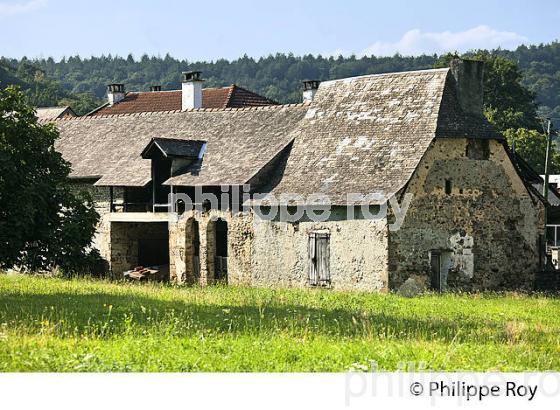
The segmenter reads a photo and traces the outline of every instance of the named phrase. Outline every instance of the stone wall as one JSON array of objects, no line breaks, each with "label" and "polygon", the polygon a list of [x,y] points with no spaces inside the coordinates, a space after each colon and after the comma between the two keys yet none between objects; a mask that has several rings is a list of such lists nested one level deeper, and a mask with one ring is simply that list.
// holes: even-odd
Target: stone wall
[{"label": "stone wall", "polygon": [[[236,285],[251,285],[251,255],[253,234],[252,216],[248,214],[239,214],[233,217],[231,213],[217,210],[212,210],[208,212],[190,211],[181,216],[179,220],[170,226],[170,275],[172,280],[178,283],[207,285],[215,282],[214,271],[214,252],[215,236],[214,223],[219,217],[228,223],[228,283]],[[194,247],[193,242],[193,221],[198,222],[199,238],[199,252],[200,274],[195,276],[193,266]]]},{"label": "stone wall", "polygon": [[448,274],[448,284],[449,288],[482,289],[529,288],[539,267],[539,235],[544,225],[543,204],[534,196],[530,194],[512,165],[503,146],[495,140],[476,144],[467,139],[437,139],[431,145],[408,184],[407,191],[414,195],[401,229],[390,233],[389,244],[389,288],[397,288],[411,275],[430,275],[430,251],[437,250],[451,253],[451,269]]},{"label": "stone wall", "polygon": [[251,282],[252,286],[309,287],[308,258],[309,234],[313,231],[321,231],[330,233],[330,262],[331,288],[342,290],[362,290],[367,291],[386,290],[388,282],[387,274],[388,244],[386,220],[346,220],[344,216],[337,214],[346,210],[342,209],[333,209],[330,220],[323,222],[304,222],[296,223],[263,221],[256,218],[253,242]]},{"label": "stone wall", "polygon": [[[311,231],[328,231],[330,235],[330,264],[331,280],[330,287],[343,290],[386,290],[388,281],[387,274],[387,230],[385,221],[359,220],[348,221],[334,216],[333,220],[318,223],[310,222],[293,223],[264,221],[255,216],[252,212],[233,216],[228,212],[213,210],[203,213],[194,211],[183,215],[179,221],[170,228],[170,274],[173,281],[179,283],[207,285],[214,282],[214,265],[213,250],[214,236],[213,223],[218,217],[228,222],[228,284],[267,287],[309,287],[308,272],[308,238]],[[193,219],[199,222],[200,254],[200,277],[193,277],[192,272],[193,256],[191,227]]]}]

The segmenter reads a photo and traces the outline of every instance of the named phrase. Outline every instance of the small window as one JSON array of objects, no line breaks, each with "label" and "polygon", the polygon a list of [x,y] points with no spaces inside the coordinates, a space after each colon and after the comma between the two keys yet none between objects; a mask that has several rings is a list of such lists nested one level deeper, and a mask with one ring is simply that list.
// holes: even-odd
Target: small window
[{"label": "small window", "polygon": [[309,258],[309,282],[311,286],[326,286],[330,284],[330,250],[329,248],[330,236],[328,232],[311,232],[309,236],[309,244],[308,248]]},{"label": "small window", "polygon": [[466,154],[469,159],[478,160],[488,160],[490,155],[489,142],[487,139],[468,139],[467,144]]},{"label": "small window", "polygon": [[452,183],[451,179],[446,179],[445,182],[445,192],[447,195],[451,195],[452,191]]}]

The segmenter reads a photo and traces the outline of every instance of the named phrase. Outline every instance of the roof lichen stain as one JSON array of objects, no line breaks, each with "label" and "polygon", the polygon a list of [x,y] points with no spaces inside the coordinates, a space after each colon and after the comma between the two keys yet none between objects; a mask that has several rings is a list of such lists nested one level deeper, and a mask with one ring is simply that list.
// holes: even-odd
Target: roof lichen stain
[{"label": "roof lichen stain", "polygon": [[354,148],[359,148],[365,150],[369,150],[372,146],[374,144],[374,140],[369,138],[365,136],[358,136],[354,144]]},{"label": "roof lichen stain", "polygon": [[340,155],[349,144],[351,144],[352,140],[350,137],[346,137],[341,141],[340,141],[335,150],[336,155]]},{"label": "roof lichen stain", "polygon": [[318,109],[313,108],[309,108],[304,118],[307,119],[311,119],[315,117],[317,110]]}]

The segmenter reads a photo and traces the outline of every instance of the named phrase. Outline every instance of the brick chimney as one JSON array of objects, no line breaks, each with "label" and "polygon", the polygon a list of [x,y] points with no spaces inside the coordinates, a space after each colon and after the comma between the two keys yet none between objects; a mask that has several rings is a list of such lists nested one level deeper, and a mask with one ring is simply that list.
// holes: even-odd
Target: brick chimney
[{"label": "brick chimney", "polygon": [[303,102],[309,102],[313,101],[316,92],[317,92],[320,82],[319,80],[305,80],[301,83],[303,83]]},{"label": "brick chimney", "polygon": [[150,91],[153,92],[157,92],[161,91],[161,85],[151,85],[150,87]]},{"label": "brick chimney", "polygon": [[203,81],[201,77],[201,71],[191,71],[187,72],[182,72],[182,110],[197,108],[202,108],[202,85]]},{"label": "brick chimney", "polygon": [[120,84],[114,83],[108,85],[108,90],[107,94],[108,100],[109,105],[113,105],[124,99],[125,95],[125,93],[124,84]]},{"label": "brick chimney", "polygon": [[471,114],[483,116],[483,81],[484,63],[481,61],[462,59],[453,59],[450,64],[451,73],[455,79],[457,86],[457,94],[460,105],[464,112]]}]

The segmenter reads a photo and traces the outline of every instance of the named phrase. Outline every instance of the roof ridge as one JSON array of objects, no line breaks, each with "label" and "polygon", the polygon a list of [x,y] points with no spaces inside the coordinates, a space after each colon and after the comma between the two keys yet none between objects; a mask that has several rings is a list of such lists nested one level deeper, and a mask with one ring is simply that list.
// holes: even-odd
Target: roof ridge
[{"label": "roof ridge", "polygon": [[[152,94],[163,93],[176,92],[180,92],[183,90],[179,89],[170,89],[172,90],[167,90],[153,91],[145,90],[133,91],[131,90],[126,92],[125,94],[131,94],[129,93],[140,94]],[[218,90],[232,88],[230,87],[235,86],[239,87],[235,84],[232,84],[232,85],[220,87],[204,87],[203,90]]]},{"label": "roof ridge", "polygon": [[236,87],[235,88],[251,94],[262,98],[271,103],[273,103],[273,105],[283,105],[276,101],[266,96],[244,87],[236,84],[232,84],[232,87]]},{"label": "roof ridge", "polygon": [[166,93],[171,92],[180,92],[183,90],[179,89],[176,89],[172,90],[168,90],[150,91],[130,91],[127,93],[134,93],[138,94],[142,93],[149,94]]},{"label": "roof ridge", "polygon": [[237,86],[235,85],[237,84],[233,84],[228,87],[229,89],[228,96],[227,96],[225,104],[223,108],[228,108],[232,98],[234,92]]},{"label": "roof ridge", "polygon": [[419,70],[403,71],[382,73],[368,74],[350,77],[322,81],[321,84],[327,84],[331,83],[342,82],[359,79],[375,77],[392,76],[416,75],[440,72],[449,72],[449,66],[444,68],[436,68]]},{"label": "roof ridge", "polygon": [[153,116],[184,113],[191,112],[210,112],[233,111],[250,111],[271,110],[275,110],[285,108],[293,108],[309,106],[311,102],[304,102],[300,103],[293,103],[273,105],[256,106],[236,107],[214,108],[195,108],[184,110],[176,110],[160,111],[144,112],[126,113],[110,114],[90,116],[86,115],[74,117],[65,117],[52,120],[56,122],[61,121],[84,120],[93,120],[107,118],[124,117]]}]

